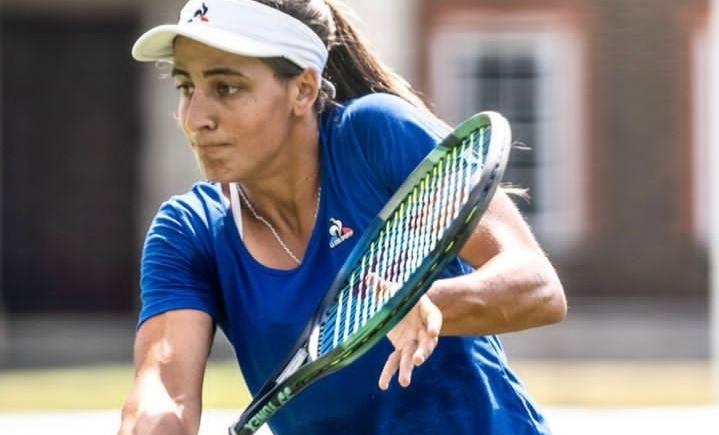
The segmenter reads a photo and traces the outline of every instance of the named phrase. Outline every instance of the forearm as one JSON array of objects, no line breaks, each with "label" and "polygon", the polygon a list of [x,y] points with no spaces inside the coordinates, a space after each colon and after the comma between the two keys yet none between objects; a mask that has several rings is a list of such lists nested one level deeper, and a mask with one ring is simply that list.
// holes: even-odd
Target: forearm
[{"label": "forearm", "polygon": [[441,310],[443,317],[442,335],[487,335],[521,330],[558,322],[566,315],[566,303],[563,289],[552,266],[542,253],[528,250],[525,254],[514,251],[500,252],[475,271],[467,275],[436,281],[428,293],[430,298]]},{"label": "forearm", "polygon": [[161,435],[168,434],[187,435],[196,434],[199,429],[201,406],[201,398],[184,395],[180,396],[173,396],[166,387],[158,370],[151,369],[137,375],[135,385],[122,410],[122,420],[119,435]]},{"label": "forearm", "polygon": [[166,313],[147,320],[138,331],[135,343],[135,361],[136,373],[132,388],[123,408],[120,435],[164,435],[168,434],[193,435],[199,431],[203,378],[212,335],[212,320],[206,313],[189,310],[180,310]]}]

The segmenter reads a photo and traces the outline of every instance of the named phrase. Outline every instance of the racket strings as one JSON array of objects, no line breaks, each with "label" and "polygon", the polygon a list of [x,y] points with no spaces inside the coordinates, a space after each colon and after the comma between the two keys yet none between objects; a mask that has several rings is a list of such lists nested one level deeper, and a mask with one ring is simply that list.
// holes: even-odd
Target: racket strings
[{"label": "racket strings", "polygon": [[335,303],[327,310],[320,328],[318,356],[324,355],[352,337],[355,332],[367,324],[373,317],[387,303],[422,264],[423,260],[435,247],[468,198],[470,191],[479,179],[486,158],[490,134],[488,125],[473,132],[459,144],[448,150],[420,179],[390,215],[377,235],[348,277],[345,285],[337,292]]},{"label": "racket strings", "polygon": [[[390,219],[391,223],[380,233],[376,242],[370,244],[369,254],[362,258],[359,268],[351,274],[348,284],[340,293],[339,300],[328,317],[331,321],[334,311],[340,312],[344,310],[344,316],[334,314],[335,326],[331,346],[328,340],[323,340],[323,353],[333,348],[366,323],[395,293],[400,284],[406,281],[419,264],[420,260],[433,248],[431,231],[424,231],[424,235],[417,230],[423,228],[429,228],[432,221],[440,222],[436,233],[441,235],[441,229],[452,215],[446,211],[451,204],[446,201],[433,202],[428,199],[432,192],[428,179],[422,179],[420,193],[416,190],[411,193],[406,204],[400,207],[398,214],[401,218]],[[443,178],[432,177],[433,187],[436,188]],[[445,211],[442,219],[436,219],[441,210]],[[447,175],[458,175],[451,172]],[[397,231],[402,227],[405,231]]]}]

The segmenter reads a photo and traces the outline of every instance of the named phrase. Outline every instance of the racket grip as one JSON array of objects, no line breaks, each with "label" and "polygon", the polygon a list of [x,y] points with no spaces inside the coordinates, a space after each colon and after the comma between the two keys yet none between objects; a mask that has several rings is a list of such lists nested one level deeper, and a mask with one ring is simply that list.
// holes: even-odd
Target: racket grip
[{"label": "racket grip", "polygon": [[255,431],[254,430],[246,429],[241,426],[239,426],[239,430],[235,430],[235,424],[228,429],[229,435],[250,435],[255,433]]},{"label": "racket grip", "polygon": [[250,406],[228,430],[229,435],[252,435],[264,424],[285,404],[294,396],[292,389],[287,386],[278,390],[273,391],[262,399]]}]

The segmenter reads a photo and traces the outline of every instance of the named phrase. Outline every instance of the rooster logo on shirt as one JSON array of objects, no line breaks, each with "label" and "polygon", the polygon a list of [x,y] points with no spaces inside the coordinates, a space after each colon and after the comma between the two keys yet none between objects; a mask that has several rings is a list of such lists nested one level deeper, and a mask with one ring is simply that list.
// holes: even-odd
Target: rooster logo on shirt
[{"label": "rooster logo on shirt", "polygon": [[343,224],[339,219],[329,218],[330,225],[329,230],[330,240],[329,244],[330,248],[334,248],[345,241],[353,236],[354,232],[352,228],[346,227]]}]

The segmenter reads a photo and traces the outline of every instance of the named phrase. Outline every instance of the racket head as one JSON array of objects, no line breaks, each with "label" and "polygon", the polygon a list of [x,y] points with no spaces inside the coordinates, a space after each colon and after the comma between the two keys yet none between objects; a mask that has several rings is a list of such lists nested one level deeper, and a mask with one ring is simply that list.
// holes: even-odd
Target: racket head
[{"label": "racket head", "polygon": [[[329,362],[321,370],[323,375],[348,365],[383,337],[410,310],[440,273],[446,264],[454,258],[469,237],[491,200],[501,180],[506,167],[511,147],[511,130],[508,122],[500,113],[487,111],[475,115],[464,121],[423,160],[409,176],[374,219],[354,248],[334,281],[313,320],[307,345],[310,360],[325,359]],[[342,294],[352,294],[348,289],[359,285],[353,275],[363,268],[362,263],[367,263],[368,252],[382,248],[381,236],[392,230],[393,220],[406,208],[418,186],[456,151],[475,138],[476,142],[455,157],[472,170],[465,172],[468,188],[461,205],[447,221],[448,225],[440,229],[435,245],[413,269],[400,284],[400,289],[378,307],[370,308],[371,314],[364,319],[365,313],[359,314],[363,318],[360,325],[349,334],[342,331],[342,339],[327,343],[328,323],[334,321],[336,327],[344,322],[337,322],[337,306],[341,304]],[[356,306],[351,309],[350,317],[358,317]]]},{"label": "racket head", "polygon": [[[352,363],[384,336],[410,310],[439,274],[444,266],[453,259],[472,232],[489,203],[504,173],[511,145],[511,133],[509,124],[503,116],[495,112],[482,112],[464,121],[419,164],[370,224],[348,257],[318,309],[286,361],[256,396],[237,422],[229,428],[230,435],[251,435],[280,408],[311,383]],[[423,180],[464,143],[477,132],[484,132],[479,147],[464,154],[459,153],[456,160],[474,169],[465,173],[469,187],[464,198],[453,214],[445,218],[447,223],[430,251],[414,267],[395,294],[387,300],[355,330],[336,345],[321,352],[322,333],[334,306],[351,278],[382,233],[386,234],[394,228],[386,226],[407,207],[410,198],[417,198],[417,186],[422,186]]]}]

